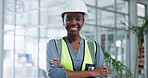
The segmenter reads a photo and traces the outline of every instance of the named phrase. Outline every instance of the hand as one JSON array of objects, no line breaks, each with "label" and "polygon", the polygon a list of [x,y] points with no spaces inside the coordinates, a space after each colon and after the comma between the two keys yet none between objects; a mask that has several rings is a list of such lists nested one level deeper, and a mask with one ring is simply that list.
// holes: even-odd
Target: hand
[{"label": "hand", "polygon": [[56,64],[62,66],[63,67],[61,63],[58,59],[53,59],[55,60],[51,60],[49,61],[53,64]]},{"label": "hand", "polygon": [[107,68],[103,66],[101,67],[100,67],[96,69],[90,71],[92,75],[92,77],[103,76],[104,76],[108,77],[109,73],[108,75],[108,68]]}]

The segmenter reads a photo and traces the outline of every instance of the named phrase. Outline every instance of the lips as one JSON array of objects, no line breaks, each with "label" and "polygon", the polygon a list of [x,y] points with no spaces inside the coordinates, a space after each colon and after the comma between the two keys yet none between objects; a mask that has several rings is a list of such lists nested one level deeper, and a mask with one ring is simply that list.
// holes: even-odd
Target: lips
[{"label": "lips", "polygon": [[78,26],[76,27],[69,27],[69,30],[72,31],[77,31],[78,30]]}]

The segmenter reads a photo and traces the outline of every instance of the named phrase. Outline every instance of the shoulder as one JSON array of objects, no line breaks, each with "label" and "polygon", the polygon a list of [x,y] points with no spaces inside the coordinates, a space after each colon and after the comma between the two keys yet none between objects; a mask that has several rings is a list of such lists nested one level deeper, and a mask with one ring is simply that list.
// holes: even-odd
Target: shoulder
[{"label": "shoulder", "polygon": [[88,42],[88,47],[93,47],[96,51],[96,52],[100,51],[98,52],[102,51],[102,47],[101,46],[97,41],[93,40],[87,40]]},{"label": "shoulder", "polygon": [[83,39],[85,40],[89,43],[93,43],[97,45],[97,46],[101,46],[100,45],[97,41],[93,40],[91,40]]},{"label": "shoulder", "polygon": [[53,43],[55,39],[52,39],[48,40],[47,44],[52,43]]},{"label": "shoulder", "polygon": [[51,44],[55,44],[56,41],[58,41],[62,40],[62,38],[60,39],[52,39],[48,40],[47,45]]},{"label": "shoulder", "polygon": [[52,39],[48,40],[48,43],[52,42],[63,39],[61,38],[59,39]]}]

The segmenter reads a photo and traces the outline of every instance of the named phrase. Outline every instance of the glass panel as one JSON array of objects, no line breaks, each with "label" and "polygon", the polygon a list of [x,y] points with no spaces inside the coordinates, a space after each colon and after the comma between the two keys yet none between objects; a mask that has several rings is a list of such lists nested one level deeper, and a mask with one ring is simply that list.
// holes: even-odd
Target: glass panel
[{"label": "glass panel", "polygon": [[115,27],[115,14],[112,12],[105,11],[101,10],[98,10],[98,25],[111,27]]},{"label": "glass panel", "polygon": [[50,17],[49,19],[50,15],[49,17],[50,12],[49,14],[48,11],[45,7],[45,9],[41,9],[40,12],[40,24],[43,25],[47,25],[49,23]]},{"label": "glass panel", "polygon": [[[16,72],[15,78],[26,78],[35,77],[39,76],[37,74],[38,71],[37,66],[38,59],[37,61],[38,55],[38,48],[37,50],[38,46],[37,48],[38,44],[38,36],[37,32],[38,34],[37,28],[23,28],[25,29],[16,30],[16,36],[15,40],[16,38],[15,47],[16,47],[15,50],[15,74]],[[18,73],[20,74],[17,74]]]},{"label": "glass panel", "polygon": [[19,26],[25,26],[23,27],[30,26],[28,27],[33,26],[39,25],[38,24],[38,11],[36,10],[37,11],[32,11],[25,13],[17,14],[16,17],[16,25]]},{"label": "glass panel", "polygon": [[17,12],[21,12],[31,10],[39,8],[38,7],[38,0],[17,0],[16,5],[16,10]]},{"label": "glass panel", "polygon": [[95,1],[97,0],[81,0],[84,2],[89,5],[91,5],[95,6],[96,1],[95,3]]},{"label": "glass panel", "polygon": [[39,55],[39,78],[48,78],[46,74],[47,74],[46,70],[47,72],[46,67],[46,47],[47,39],[45,38],[40,38],[40,43],[39,50],[40,48]]},{"label": "glass panel", "polygon": [[4,2],[4,15],[9,15],[14,13],[15,11],[15,0],[3,0]]},{"label": "glass panel", "polygon": [[46,71],[47,71],[46,68],[46,43],[48,42],[47,37],[47,28],[40,28],[40,38],[39,42],[40,40],[39,47],[39,73],[40,71],[39,76],[41,78],[47,78]]},{"label": "glass panel", "polygon": [[128,2],[124,0],[116,0],[117,2],[117,9],[115,9],[119,12],[125,13],[128,14]]},{"label": "glass panel", "polygon": [[100,42],[102,43],[100,43],[103,49],[109,52],[109,55],[110,53],[113,57],[114,59],[115,57],[115,45],[114,47],[115,41],[114,43],[115,35],[115,30],[111,29],[103,28],[101,28],[99,29],[100,33],[99,31],[100,37]]},{"label": "glass panel", "polygon": [[15,73],[19,73],[20,74],[16,74],[15,77],[15,78],[19,78],[22,77],[22,78],[26,77],[26,65],[25,65],[27,61],[27,56],[25,55],[24,42],[24,30],[22,29],[20,30],[16,30],[15,33],[16,33],[15,40],[15,57],[16,55],[15,62]]},{"label": "glass panel", "polygon": [[[100,39],[101,45],[103,49],[104,50],[105,50],[110,54],[112,58],[118,58],[116,59],[120,61],[124,64],[126,64],[126,57],[127,59],[126,55],[127,47],[126,49],[127,37],[127,33],[128,32],[119,30],[117,31],[117,35],[115,34],[116,32],[116,30],[105,28],[99,28],[99,32],[98,32],[100,35]],[[120,77],[118,75],[112,66],[113,65],[109,65],[108,69],[109,68],[110,75],[109,77],[113,78],[118,77],[116,78]],[[125,76],[123,72],[123,76],[124,75],[123,77]]]},{"label": "glass panel", "polygon": [[[41,7],[45,7],[49,6],[47,7],[51,6],[49,7],[56,6],[60,6],[64,4],[64,3],[68,1],[66,0],[41,0]],[[81,0],[85,3],[91,5],[95,5],[95,0]]]},{"label": "glass panel", "polygon": [[60,28],[60,26],[58,27],[54,27],[56,28],[50,27],[48,27],[47,30],[47,35],[48,39],[53,39],[54,38],[55,39],[62,38],[62,37],[67,35],[66,29],[64,27]]},{"label": "glass panel", "polygon": [[[102,49],[106,51],[110,54],[113,59],[114,57],[115,59],[116,55],[115,41],[114,43],[115,39],[116,34],[115,36],[115,30],[106,28],[99,28],[100,33],[99,31],[100,37],[100,42],[102,43],[100,43],[102,47]],[[110,75],[109,77],[111,78],[115,78],[116,77],[113,77],[117,75],[115,70],[114,69],[111,65],[106,64],[109,69]]]},{"label": "glass panel", "polygon": [[128,21],[127,23],[128,19],[128,16],[127,15],[117,14],[117,28],[128,29],[128,27],[123,25],[122,22],[126,24],[127,25],[128,25]]},{"label": "glass panel", "polygon": [[95,20],[96,22],[95,17],[96,15],[95,8],[89,7],[88,8],[89,15],[88,18],[87,18],[85,23],[91,24],[95,24]]},{"label": "glass panel", "polygon": [[115,10],[115,0],[98,0],[98,7],[105,9],[111,10]]},{"label": "glass panel", "polygon": [[40,5],[41,7],[45,7],[49,6],[50,7],[54,6],[54,7],[58,5],[59,1],[60,2],[64,3],[64,0],[40,0]]},{"label": "glass panel", "polygon": [[4,19],[4,30],[7,31],[14,30],[14,16],[10,16],[12,15],[8,16],[5,16]]},{"label": "glass panel", "polygon": [[41,25],[52,25],[53,27],[61,25],[63,25],[61,15],[61,10],[60,12],[61,8],[57,7],[49,7],[51,8],[47,8],[41,9],[40,20]]},{"label": "glass panel", "polygon": [[143,22],[143,18],[138,18],[138,26],[142,26]]},{"label": "glass panel", "polygon": [[6,78],[13,78],[14,74],[14,56],[15,58],[14,53],[14,17],[12,16],[6,16],[8,17],[4,17],[4,52],[3,56],[4,54],[3,58],[4,56],[3,65],[3,77]]},{"label": "glass panel", "polygon": [[95,35],[96,37],[96,28],[97,27],[93,26],[86,25],[82,27],[84,28],[81,30],[82,37],[86,38],[84,39],[92,40],[96,40]]},{"label": "glass panel", "polygon": [[145,15],[145,6],[141,4],[137,4],[137,10],[138,16],[140,16],[144,17]]},{"label": "glass panel", "polygon": [[16,7],[16,12],[20,12],[27,11],[33,9],[31,10],[39,8],[38,7],[38,0],[17,0],[16,5],[15,4],[15,0],[4,0],[4,4],[5,2],[4,7],[4,11],[5,15],[12,14],[15,12],[15,5]]},{"label": "glass panel", "polygon": [[4,51],[3,58],[4,56],[3,65],[3,77],[6,78],[13,78],[13,76],[14,72],[13,74],[14,68],[13,70],[14,66],[14,54],[13,56],[14,52],[14,31],[11,31],[4,34]]},{"label": "glass panel", "polygon": [[117,52],[117,60],[121,61],[123,64],[126,64],[126,48],[127,36],[128,32],[119,30],[118,29],[117,34],[116,44]]}]

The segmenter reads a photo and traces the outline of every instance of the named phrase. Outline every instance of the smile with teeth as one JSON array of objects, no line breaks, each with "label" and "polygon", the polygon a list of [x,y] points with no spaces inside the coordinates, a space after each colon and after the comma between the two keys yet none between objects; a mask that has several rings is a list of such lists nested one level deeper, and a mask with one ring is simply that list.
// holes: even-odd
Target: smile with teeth
[{"label": "smile with teeth", "polygon": [[70,30],[75,31],[73,30],[78,30],[78,27],[69,27]]}]

